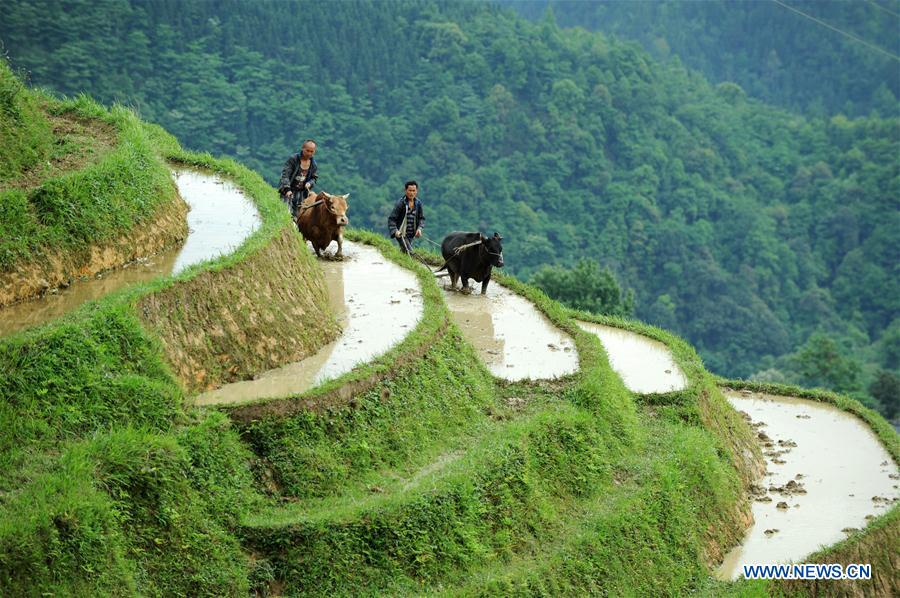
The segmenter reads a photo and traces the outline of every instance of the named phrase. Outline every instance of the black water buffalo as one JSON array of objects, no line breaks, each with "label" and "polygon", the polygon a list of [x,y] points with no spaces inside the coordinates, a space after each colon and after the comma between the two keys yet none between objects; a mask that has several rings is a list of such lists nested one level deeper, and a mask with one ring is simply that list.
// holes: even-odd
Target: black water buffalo
[{"label": "black water buffalo", "polygon": [[493,266],[504,267],[501,244],[502,238],[496,231],[491,239],[486,237],[479,232],[463,232],[455,231],[446,236],[440,246],[445,263],[438,271],[446,269],[450,275],[451,283],[450,288],[455,289],[457,279],[462,278],[462,292],[468,294],[473,290],[469,286],[469,277],[482,284],[481,294],[485,294],[490,279]]}]

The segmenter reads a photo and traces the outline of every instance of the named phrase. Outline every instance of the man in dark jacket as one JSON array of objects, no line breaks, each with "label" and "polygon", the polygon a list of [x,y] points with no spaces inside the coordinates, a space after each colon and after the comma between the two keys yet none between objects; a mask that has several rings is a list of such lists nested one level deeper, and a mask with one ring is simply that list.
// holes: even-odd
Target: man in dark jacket
[{"label": "man in dark jacket", "polygon": [[315,140],[308,139],[302,144],[300,153],[292,155],[285,163],[280,180],[279,191],[283,200],[290,210],[292,217],[296,217],[297,208],[309,194],[317,179],[317,163],[313,157],[317,147]]},{"label": "man in dark jacket", "polygon": [[405,195],[398,200],[389,217],[388,222],[390,236],[396,238],[401,250],[407,253],[411,251],[414,239],[420,237],[425,220],[421,201],[417,198],[418,186],[416,181],[410,180],[405,183]]}]

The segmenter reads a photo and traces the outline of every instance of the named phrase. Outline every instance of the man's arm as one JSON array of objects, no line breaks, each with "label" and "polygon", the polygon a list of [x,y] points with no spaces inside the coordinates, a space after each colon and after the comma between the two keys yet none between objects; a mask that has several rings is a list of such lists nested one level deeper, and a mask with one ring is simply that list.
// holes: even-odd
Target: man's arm
[{"label": "man's arm", "polygon": [[421,236],[421,232],[424,227],[425,219],[423,205],[420,200],[418,207],[418,219],[417,217],[418,222],[417,226],[416,237]]},{"label": "man's arm", "polygon": [[317,162],[313,159],[311,159],[309,176],[308,177],[307,188],[311,190],[316,183],[318,178],[318,169]]},{"label": "man's arm", "polygon": [[292,176],[295,169],[296,162],[294,154],[285,162],[280,180],[279,191],[283,193],[290,190]]},{"label": "man's arm", "polygon": [[392,211],[388,218],[389,234],[392,237],[396,236],[399,229],[398,225],[398,221],[401,216],[400,214],[401,206],[401,202],[398,202],[392,210]]}]

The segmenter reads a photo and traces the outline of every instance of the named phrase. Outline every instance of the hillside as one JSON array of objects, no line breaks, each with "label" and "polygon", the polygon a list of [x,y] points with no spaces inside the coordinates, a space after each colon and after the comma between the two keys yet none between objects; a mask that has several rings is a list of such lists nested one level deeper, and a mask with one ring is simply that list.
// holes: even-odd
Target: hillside
[{"label": "hillside", "polygon": [[534,21],[544,18],[549,8],[560,26],[583,28],[636,41],[657,60],[679,60],[692,69],[702,72],[711,82],[736,82],[751,96],[788,109],[817,116],[842,114],[853,117],[870,115],[874,111],[885,117],[898,117],[900,90],[900,41],[896,35],[900,20],[900,4],[894,0],[844,2],[837,0],[797,0],[761,2],[717,0],[682,2],[670,0],[647,0],[637,3],[596,0],[589,3],[575,0],[495,0]]},{"label": "hillside", "polygon": [[0,277],[0,306],[39,296],[82,277],[90,276],[153,254],[182,242],[188,230],[184,218],[186,207],[176,191],[164,162],[151,150],[148,136],[132,113],[120,108],[109,111],[86,97],[65,101],[55,100],[25,88],[6,63],[0,59],[0,95],[4,103],[0,115]]},{"label": "hillside", "polygon": [[[198,389],[253,377],[279,364],[262,361],[252,351],[273,337],[278,351],[299,337],[307,350],[324,346],[335,332],[318,262],[297,235],[273,189],[254,173],[230,160],[185,151],[163,130],[132,117],[154,157],[167,164],[202,168],[229,179],[255,203],[262,223],[237,250],[177,274],[119,290],[64,317],[0,340],[0,595],[327,595],[357,593],[472,595],[512,594],[765,595],[784,589],[775,583],[714,581],[709,574],[728,548],[739,542],[748,523],[748,489],[762,470],[755,432],[730,405],[692,347],[674,335],[642,323],[573,312],[513,277],[496,274],[496,282],[529,303],[573,340],[579,371],[557,379],[510,382],[492,376],[453,322],[433,273],[377,235],[358,231],[347,234],[415,275],[424,306],[421,320],[386,353],[302,394],[205,409],[191,405]],[[577,326],[575,316],[641,333],[662,343],[686,378],[682,390],[634,395],[614,371],[598,338]],[[834,550],[876,563],[890,562],[898,524],[896,505]],[[859,415],[896,461],[900,444],[883,419],[849,398],[807,394]],[[881,568],[862,591],[894,587],[896,576]],[[796,582],[789,591],[807,593],[815,588]]]},{"label": "hillside", "polygon": [[[713,372],[826,385],[867,399],[866,389],[881,371],[896,377],[898,293],[898,119],[803,117],[760,104],[733,83],[714,85],[676,63],[658,63],[631,44],[582,31],[564,31],[548,20],[533,24],[491,6],[477,3],[395,2],[387,12],[366,1],[333,4],[130,2],[107,0],[64,11],[56,3],[6,2],[0,9],[0,36],[16,64],[28,69],[33,81],[65,94],[86,90],[104,101],[119,99],[137,107],[145,118],[160,123],[191,147],[230,155],[274,181],[284,160],[304,137],[319,139],[323,181],[354,196],[353,224],[383,232],[388,205],[409,177],[421,181],[432,239],[454,229],[498,230],[505,236],[511,271],[526,279],[542,265],[567,266],[584,256],[612,269],[622,286],[634,291],[636,316],[678,332],[694,343]],[[852,375],[837,381],[804,373],[803,354],[820,355],[818,334],[827,336]]]}]

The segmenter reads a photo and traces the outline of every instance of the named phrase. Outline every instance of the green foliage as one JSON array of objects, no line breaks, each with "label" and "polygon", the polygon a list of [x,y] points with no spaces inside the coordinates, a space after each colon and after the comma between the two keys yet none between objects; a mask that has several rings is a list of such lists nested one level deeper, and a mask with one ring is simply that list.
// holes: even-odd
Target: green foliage
[{"label": "green foliage", "polygon": [[14,189],[0,191],[0,271],[11,271],[22,261],[42,256],[49,258],[61,253],[86,253],[91,245],[116,238],[149,221],[159,206],[171,201],[176,191],[166,166],[155,152],[139,120],[129,111],[120,107],[107,111],[94,101],[82,96],[74,100],[50,106],[59,113],[71,113],[81,118],[96,120],[114,125],[119,133],[118,146],[91,165],[45,179],[35,188],[25,191]]},{"label": "green foliage", "polygon": [[305,412],[289,418],[268,418],[253,423],[240,431],[244,439],[264,462],[280,492],[286,496],[305,497],[330,495],[367,471],[417,460],[423,457],[422,448],[448,436],[463,434],[467,428],[484,417],[484,409],[493,403],[494,389],[486,370],[472,367],[479,360],[470,348],[461,346],[451,337],[441,341],[431,350],[429,359],[402,369],[393,380],[355,398],[353,407],[346,406],[328,410],[320,414]]},{"label": "green foliage", "polygon": [[834,340],[824,335],[817,334],[812,336],[798,352],[796,358],[797,368],[801,376],[801,383],[806,386],[832,388],[840,392],[846,392],[857,388],[860,369],[859,365],[851,359],[844,357]]},{"label": "green foliage", "polygon": [[554,525],[552,514],[558,510],[557,500],[592,494],[609,478],[610,453],[594,418],[565,408],[497,427],[467,448],[464,455],[434,473],[432,479],[422,476],[398,491],[359,497],[330,503],[318,502],[305,513],[303,505],[251,518],[244,532],[253,548],[267,553],[288,582],[289,592],[341,592],[364,586],[374,589],[407,578],[417,583],[439,580],[450,571],[461,570],[511,554],[524,537]]},{"label": "green foliage", "polygon": [[[142,577],[147,589],[159,595],[221,595],[246,593],[248,562],[232,534],[211,516],[207,498],[191,485],[189,459],[175,438],[150,434],[130,429],[124,429],[95,439],[85,446],[88,456],[95,460],[98,483],[114,501],[128,544],[129,555],[142,564]],[[209,473],[214,475],[224,473],[213,469]]]},{"label": "green foliage", "polygon": [[[658,60],[678,59],[713,81],[724,81],[716,88],[736,101],[748,94],[771,103],[812,114],[827,112],[861,116],[876,110],[885,116],[897,116],[900,81],[895,62],[888,54],[897,54],[896,33],[896,5],[885,7],[885,2],[852,3],[816,0],[797,0],[785,4],[806,14],[810,19],[776,3],[750,2],[735,3],[724,0],[708,0],[704,2],[681,2],[673,0],[644,1],[639,4],[616,2],[584,2],[569,0],[498,0],[499,4],[506,6],[533,20],[541,18],[548,6],[561,26],[585,28],[634,40]],[[868,46],[839,32],[862,39]]]},{"label": "green foliage", "polygon": [[[158,348],[142,329],[138,320],[126,308],[99,310],[89,316],[0,341],[0,394],[4,399],[0,404],[0,469],[7,475],[15,458],[27,455],[29,450],[64,440],[128,424],[163,430],[178,411],[182,395],[163,363]],[[0,484],[8,486],[4,474],[0,474]]]},{"label": "green foliage", "polygon": [[540,288],[551,297],[572,308],[607,315],[629,316],[634,311],[632,292],[623,293],[612,273],[607,269],[601,271],[597,262],[583,258],[571,269],[544,266],[533,275],[530,282]]},{"label": "green foliage", "polygon": [[[599,340],[575,327],[570,312],[535,289],[500,274],[499,280],[533,302],[578,345],[581,372],[546,385],[504,385],[493,382],[453,327],[409,367],[391,370],[446,324],[446,311],[431,275],[390,247],[385,254],[417,272],[427,304],[421,325],[389,354],[301,398],[313,400],[372,374],[395,373],[379,386],[337,406],[231,427],[223,414],[181,409],[182,394],[163,365],[160,350],[131,312],[135,299],[209,269],[224,270],[255,252],[288,225],[286,212],[262,180],[232,163],[185,152],[159,127],[142,127],[134,139],[171,159],[212,167],[231,176],[258,201],[264,224],[236,254],[84,308],[73,319],[0,342],[2,466],[0,493],[0,594],[238,595],[285,581],[291,591],[368,591],[497,593],[685,594],[704,585],[704,551],[735,541],[747,426],[720,399],[694,351],[680,340],[635,322],[627,325],[669,343],[691,381],[686,391],[641,397],[643,414],[608,364]],[[144,112],[205,149],[231,151],[247,163],[274,172],[299,137],[320,137],[325,189],[355,192],[354,221],[381,230],[385,205],[408,175],[429,181],[429,229],[502,228],[521,273],[595,254],[648,305],[703,342],[704,352],[746,364],[763,348],[780,356],[821,325],[871,341],[892,317],[893,299],[874,290],[852,293],[854,271],[883,286],[893,265],[891,222],[882,216],[896,195],[894,123],[877,119],[806,121],[758,106],[728,86],[714,89],[679,68],[661,69],[627,46],[582,32],[562,35],[549,18],[532,27],[484,5],[399,2],[387,13],[365,3],[311,4],[295,14],[276,3],[133,3],[111,0],[66,9],[20,2],[0,4],[0,32],[14,47],[30,49],[37,78],[134,98]],[[845,397],[833,400],[867,419],[896,456],[897,438],[884,421]],[[102,202],[94,234],[124,221]],[[31,200],[26,193],[1,204],[12,215]],[[98,107],[83,99],[74,102],[87,116],[104,118]],[[515,393],[529,399],[520,413],[502,399]],[[47,214],[64,214],[65,206],[49,198]],[[893,347],[889,338],[878,345],[887,364]],[[866,196],[874,214],[850,200]],[[32,231],[24,219],[11,230]],[[360,233],[382,249],[390,244]]]},{"label": "green foliage", "polygon": [[[81,308],[65,319],[0,340],[0,532],[0,594],[8,595],[235,595],[246,594],[251,567],[231,528],[239,516],[259,502],[249,464],[252,456],[221,414],[184,414],[183,394],[164,363],[160,343],[145,331],[133,310],[136,299],[175,282],[167,277],[138,288],[129,288]],[[179,275],[179,279],[197,275],[203,268],[222,268],[279,237],[289,218],[270,187],[253,174],[231,162],[184,153],[170,136],[155,128],[148,134],[134,130],[160,166],[159,151],[226,172],[257,201],[264,225],[236,253]],[[87,117],[116,119],[127,113],[115,109],[111,114],[83,97],[60,109],[77,109]]]},{"label": "green foliage", "polygon": [[89,461],[69,459],[54,472],[39,474],[0,506],[0,590],[5,595],[31,596],[44,594],[75,595],[97,594],[115,596],[133,595],[136,590],[134,563],[128,558],[125,539],[120,526],[120,517],[110,496],[93,485],[93,466]]},{"label": "green foliage", "polygon": [[199,417],[199,421],[178,431],[177,442],[184,450],[188,461],[187,476],[192,485],[205,500],[216,520],[228,526],[234,525],[242,514],[258,505],[252,473],[249,467],[254,457],[226,416],[218,412],[211,412]]},{"label": "green foliage", "polygon": [[869,393],[878,401],[885,416],[890,419],[895,417],[900,409],[900,376],[888,371],[881,370],[878,374],[876,378],[869,387]]}]

